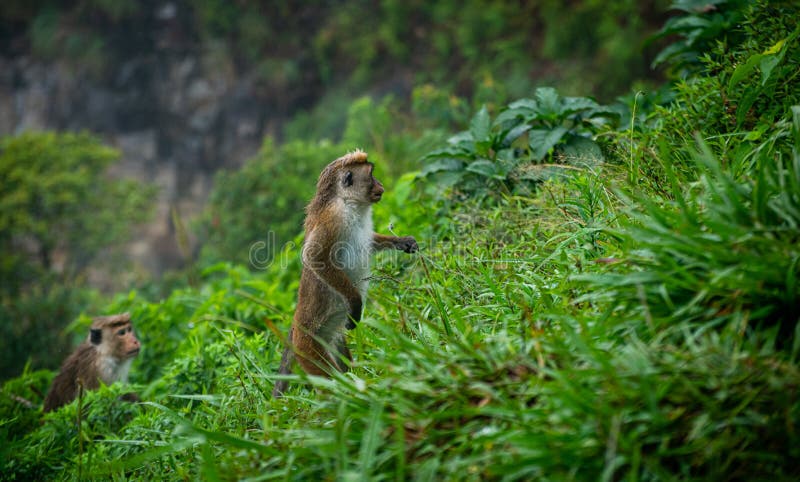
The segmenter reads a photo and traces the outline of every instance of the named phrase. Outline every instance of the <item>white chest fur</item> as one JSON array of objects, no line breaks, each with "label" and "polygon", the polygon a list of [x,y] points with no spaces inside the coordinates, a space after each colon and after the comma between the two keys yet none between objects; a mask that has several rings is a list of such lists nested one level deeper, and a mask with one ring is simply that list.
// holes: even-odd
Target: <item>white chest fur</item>
[{"label": "white chest fur", "polygon": [[98,363],[98,373],[99,377],[105,384],[109,385],[116,381],[127,382],[130,367],[133,359],[129,359],[120,361],[112,357],[101,357]]},{"label": "white chest fur", "polygon": [[345,204],[343,208],[343,224],[341,234],[335,249],[335,258],[347,275],[360,291],[363,298],[366,294],[370,269],[370,260],[372,248],[373,226],[371,211],[371,206],[360,204]]}]

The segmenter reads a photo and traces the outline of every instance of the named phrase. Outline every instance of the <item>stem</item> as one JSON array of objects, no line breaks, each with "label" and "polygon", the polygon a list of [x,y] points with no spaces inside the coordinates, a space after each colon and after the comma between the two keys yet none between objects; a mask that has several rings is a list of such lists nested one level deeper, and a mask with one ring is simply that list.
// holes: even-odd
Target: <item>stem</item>
[{"label": "stem", "polygon": [[630,129],[630,147],[629,178],[632,184],[636,182],[634,175],[634,133],[636,109],[639,96],[645,93],[641,91],[637,91],[634,97],[634,101],[632,111]]}]

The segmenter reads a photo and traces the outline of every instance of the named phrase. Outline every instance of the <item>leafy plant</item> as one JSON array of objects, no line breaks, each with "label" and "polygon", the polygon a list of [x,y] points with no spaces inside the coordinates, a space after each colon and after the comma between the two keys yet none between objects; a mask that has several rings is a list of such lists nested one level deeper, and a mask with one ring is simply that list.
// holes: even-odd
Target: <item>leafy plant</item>
[{"label": "leafy plant", "polygon": [[792,19],[800,14],[800,6],[795,2],[756,1],[745,10],[746,14],[737,28],[744,35],[728,38],[727,43],[718,43],[703,56],[701,70],[675,84],[672,100],[668,105],[658,106],[648,122],[653,129],[636,129],[631,137],[639,140],[627,155],[638,161],[633,178],[652,183],[653,189],[660,190],[669,183],[659,156],[665,145],[670,146],[670,157],[675,174],[683,182],[693,182],[697,173],[691,148],[697,134],[718,154],[722,163],[737,163],[734,175],[749,174],[752,156],[742,155],[746,150],[752,154],[769,146],[786,156],[791,154],[791,147],[782,125],[789,114],[790,106],[800,104],[800,44],[797,40],[800,31]]},{"label": "leafy plant", "polygon": [[507,193],[520,189],[527,191],[531,184],[552,176],[552,165],[541,166],[542,161],[553,160],[561,166],[589,166],[603,161],[603,155],[599,145],[592,139],[592,135],[614,126],[619,117],[616,112],[585,97],[561,97],[553,88],[538,88],[533,99],[522,99],[510,104],[492,121],[485,106],[476,113],[470,123],[470,129],[449,138],[447,147],[433,151],[422,159],[426,164],[420,174],[446,187],[454,186],[466,193],[484,193],[498,189]]},{"label": "leafy plant", "polygon": [[667,20],[661,30],[649,40],[652,42],[664,38],[679,38],[665,47],[655,58],[652,63],[653,67],[666,64],[677,70],[680,76],[701,70],[703,64],[701,60],[702,55],[710,50],[716,42],[723,41],[727,37],[741,38],[741,32],[735,28],[744,18],[746,8],[754,2],[751,0],[677,0],[671,5],[671,9],[680,11],[680,14]]}]

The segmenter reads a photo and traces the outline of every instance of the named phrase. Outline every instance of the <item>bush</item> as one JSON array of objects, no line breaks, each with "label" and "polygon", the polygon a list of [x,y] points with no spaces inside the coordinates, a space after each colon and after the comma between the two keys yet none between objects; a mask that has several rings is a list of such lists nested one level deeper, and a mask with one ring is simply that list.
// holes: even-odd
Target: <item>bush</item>
[{"label": "bush", "polygon": [[[553,88],[538,88],[534,99],[520,99],[510,104],[492,121],[485,106],[475,114],[470,123],[470,129],[449,138],[447,147],[430,152],[422,159],[426,163],[420,175],[443,187],[453,187],[465,195],[480,196],[490,193],[498,194],[529,193],[532,186],[564,168],[593,166],[603,160],[603,154],[593,135],[614,126],[618,120],[618,113],[587,98],[579,97],[560,97]],[[547,159],[554,162],[542,165]]]},{"label": "bush", "polygon": [[[723,163],[732,150],[756,150],[759,145],[778,142],[778,149],[787,155],[792,149],[786,138],[770,137],[781,121],[790,115],[789,106],[800,104],[800,76],[795,74],[800,68],[800,44],[797,40],[800,31],[791,19],[800,15],[800,7],[794,2],[775,2],[757,1],[746,12],[740,27],[742,35],[735,37],[738,41],[717,44],[715,48],[702,57],[703,69],[696,75],[677,82],[674,102],[657,110],[660,128],[646,136],[644,144],[650,144],[640,152],[654,154],[659,151],[658,142],[672,146],[676,173],[681,179],[693,180],[694,174],[690,157],[695,135],[699,133],[711,146],[720,151]],[[654,156],[645,156],[646,162],[640,167],[661,183],[666,183],[663,172]],[[680,160],[689,161],[685,166]]]}]

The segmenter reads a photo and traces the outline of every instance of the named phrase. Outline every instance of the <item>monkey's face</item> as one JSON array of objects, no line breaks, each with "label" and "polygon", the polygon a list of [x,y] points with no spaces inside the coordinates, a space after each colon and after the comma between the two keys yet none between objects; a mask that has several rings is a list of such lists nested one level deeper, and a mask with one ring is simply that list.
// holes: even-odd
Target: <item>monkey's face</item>
[{"label": "monkey's face", "polygon": [[384,189],[382,185],[373,175],[374,166],[370,163],[358,164],[360,165],[349,166],[343,170],[340,186],[341,197],[346,200],[352,200],[361,203],[375,203],[381,200]]},{"label": "monkey's face", "polygon": [[131,324],[128,324],[106,328],[102,330],[102,342],[110,344],[111,351],[111,355],[119,359],[129,359],[137,356],[140,350],[141,346],[139,341],[133,332]]}]

